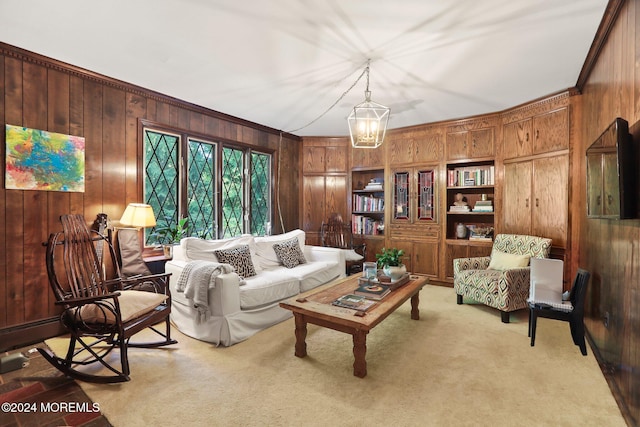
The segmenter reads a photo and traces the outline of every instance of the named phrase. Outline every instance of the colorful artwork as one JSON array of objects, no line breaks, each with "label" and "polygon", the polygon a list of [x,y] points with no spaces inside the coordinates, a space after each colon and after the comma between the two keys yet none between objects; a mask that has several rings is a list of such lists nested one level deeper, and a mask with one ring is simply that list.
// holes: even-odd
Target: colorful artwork
[{"label": "colorful artwork", "polygon": [[75,192],[84,192],[85,176],[85,142],[84,138],[6,124],[6,189],[39,190]]}]

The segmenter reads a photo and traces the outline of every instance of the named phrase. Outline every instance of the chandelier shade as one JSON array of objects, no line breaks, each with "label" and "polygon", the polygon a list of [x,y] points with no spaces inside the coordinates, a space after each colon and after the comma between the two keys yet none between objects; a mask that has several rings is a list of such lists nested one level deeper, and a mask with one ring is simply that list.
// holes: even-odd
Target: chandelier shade
[{"label": "chandelier shade", "polygon": [[369,62],[365,70],[367,80],[367,84],[365,92],[365,101],[355,106],[348,117],[348,122],[352,146],[356,148],[377,148],[383,143],[390,114],[390,108],[372,101],[369,89]]}]

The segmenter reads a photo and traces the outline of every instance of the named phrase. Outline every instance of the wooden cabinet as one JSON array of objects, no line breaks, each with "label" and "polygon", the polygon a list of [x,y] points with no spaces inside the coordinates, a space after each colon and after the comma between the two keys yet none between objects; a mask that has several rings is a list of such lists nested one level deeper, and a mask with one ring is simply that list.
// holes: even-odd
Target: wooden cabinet
[{"label": "wooden cabinet", "polygon": [[389,162],[392,167],[397,165],[436,162],[442,160],[444,149],[444,141],[442,128],[436,127],[388,134],[388,152]]},{"label": "wooden cabinet", "polygon": [[563,107],[558,109],[540,114],[507,124],[503,125],[503,154],[505,159],[513,159],[567,149],[569,144],[569,112],[568,107]]},{"label": "wooden cabinet", "polygon": [[392,222],[399,223],[437,222],[437,212],[436,187],[435,183],[436,169],[432,166],[421,168],[405,168],[393,170],[391,175],[393,180],[392,185],[393,192],[392,197],[392,210],[391,214]]},{"label": "wooden cabinet", "polygon": [[504,178],[503,219],[503,233],[529,234],[551,238],[553,246],[565,248],[567,244],[568,230],[568,179],[569,163],[568,154],[549,157],[543,157],[529,161],[509,163],[505,164]]},{"label": "wooden cabinet", "polygon": [[447,241],[445,252],[445,267],[444,272],[446,281],[452,281],[454,277],[453,264],[453,260],[459,258],[479,257],[488,256],[491,254],[492,246],[492,242],[477,242],[470,245],[467,241],[461,240],[463,241]]},{"label": "wooden cabinet", "polygon": [[406,255],[402,258],[408,272],[426,275],[430,277],[437,278],[439,274],[440,245],[438,239],[419,241],[421,240],[412,240],[406,237],[399,237],[390,239],[390,246],[404,250]]},{"label": "wooden cabinet", "polygon": [[533,154],[538,154],[567,149],[569,146],[569,122],[568,107],[564,107],[550,112],[538,115],[533,117]]},{"label": "wooden cabinet", "polygon": [[446,145],[447,147],[447,160],[458,160],[480,158],[490,157],[494,155],[494,127],[488,128],[456,131],[447,133]]},{"label": "wooden cabinet", "polygon": [[337,212],[347,221],[350,214],[347,203],[348,197],[348,138],[305,138],[302,150],[302,190],[301,227],[306,233],[306,237],[309,244],[320,244],[320,231],[322,222],[327,220],[332,213]]}]

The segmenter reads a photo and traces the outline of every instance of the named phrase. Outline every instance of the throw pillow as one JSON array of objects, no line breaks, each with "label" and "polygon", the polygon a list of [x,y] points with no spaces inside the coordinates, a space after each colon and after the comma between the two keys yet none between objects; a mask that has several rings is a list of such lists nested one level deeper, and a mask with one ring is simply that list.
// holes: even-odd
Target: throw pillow
[{"label": "throw pillow", "polygon": [[298,239],[300,247],[303,248],[305,244],[305,231],[298,229],[283,234],[268,236],[259,236],[255,237],[256,251],[257,259],[262,268],[270,268],[282,265],[279,260],[274,250],[273,245],[276,244],[280,244],[295,237]]},{"label": "throw pillow", "polygon": [[293,268],[298,265],[306,263],[306,260],[300,247],[298,238],[295,237],[281,243],[277,243],[272,246],[281,264],[288,268]]},{"label": "throw pillow", "polygon": [[490,262],[488,268],[495,270],[506,270],[516,268],[528,267],[529,263],[530,255],[519,255],[502,252],[503,251],[494,250],[491,255]]},{"label": "throw pillow", "polygon": [[227,263],[234,267],[235,271],[241,278],[245,278],[255,276],[256,272],[251,257],[249,245],[241,245],[234,248],[222,250],[215,250],[214,252],[220,263]]}]

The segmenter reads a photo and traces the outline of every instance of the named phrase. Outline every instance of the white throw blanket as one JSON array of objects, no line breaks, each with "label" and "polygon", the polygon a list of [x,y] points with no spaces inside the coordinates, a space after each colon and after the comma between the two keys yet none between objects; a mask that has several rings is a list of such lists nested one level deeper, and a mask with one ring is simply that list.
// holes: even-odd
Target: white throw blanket
[{"label": "white throw blanket", "polygon": [[183,292],[187,298],[191,298],[198,313],[196,321],[199,323],[206,321],[210,316],[208,296],[208,290],[215,288],[215,279],[220,274],[233,272],[234,268],[230,265],[201,260],[197,260],[188,262],[182,272],[177,282],[176,289],[179,292]]}]

